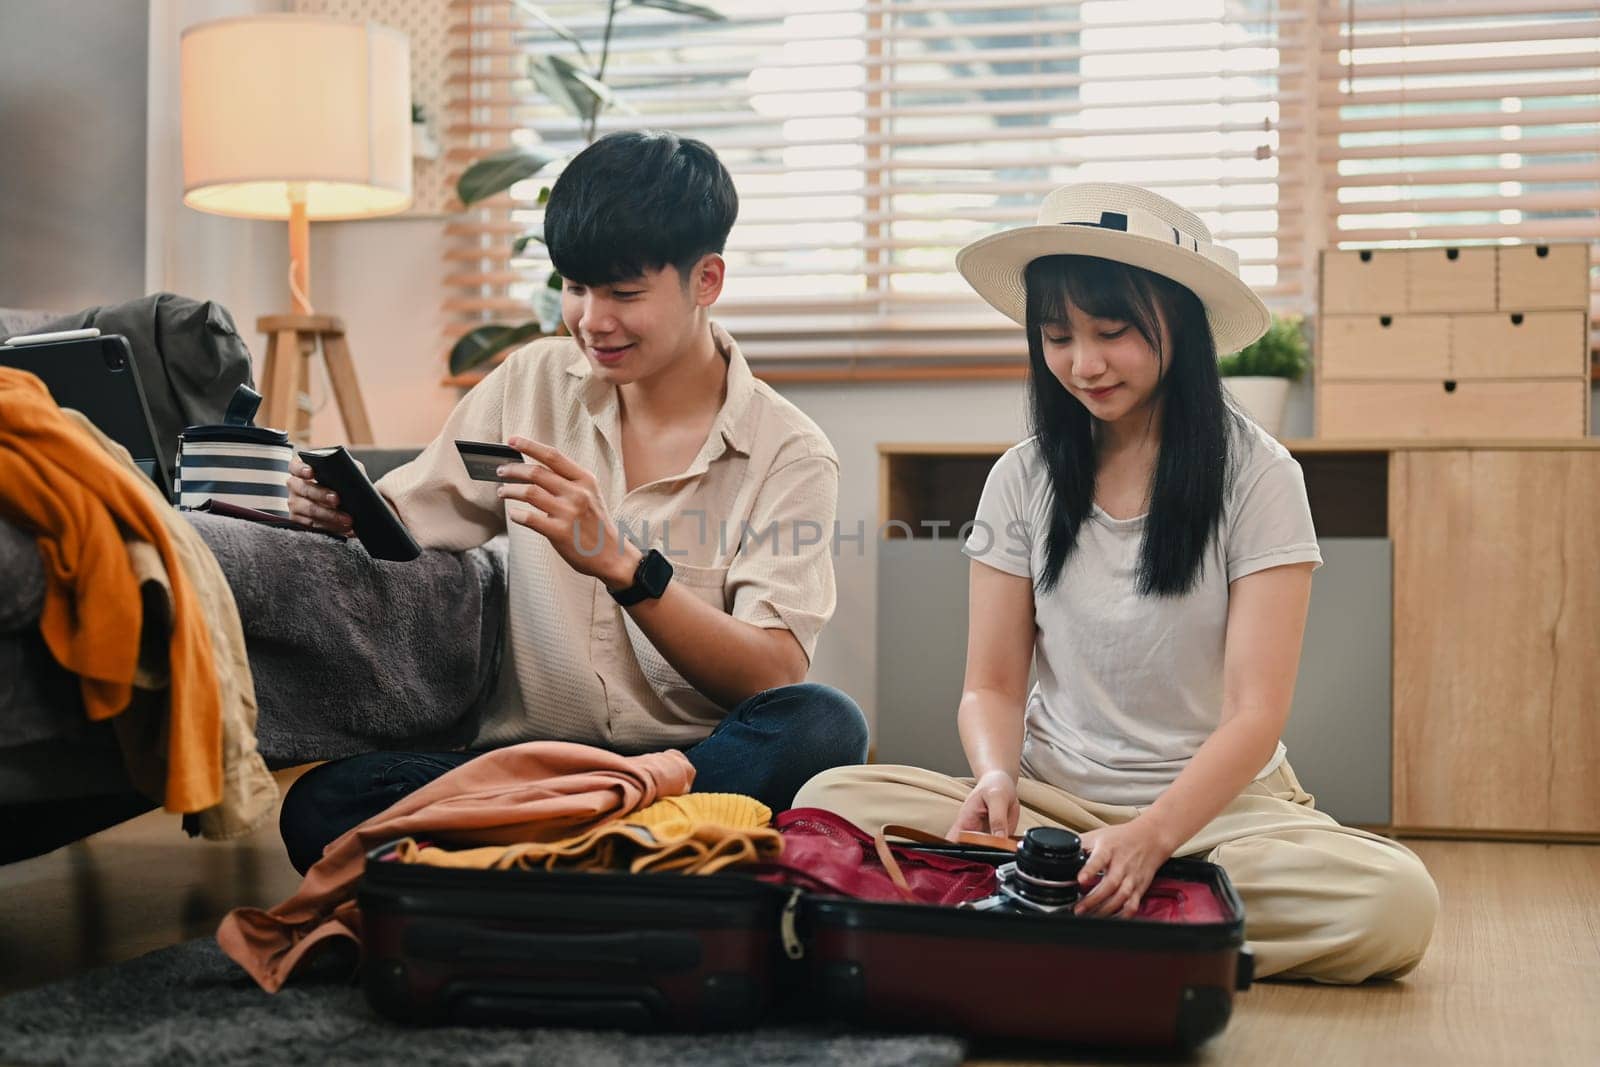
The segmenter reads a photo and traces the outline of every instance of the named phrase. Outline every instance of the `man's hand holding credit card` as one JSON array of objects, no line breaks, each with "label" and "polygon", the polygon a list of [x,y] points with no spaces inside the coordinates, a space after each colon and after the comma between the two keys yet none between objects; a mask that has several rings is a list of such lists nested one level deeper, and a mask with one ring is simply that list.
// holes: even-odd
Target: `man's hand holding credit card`
[{"label": "man's hand holding credit card", "polygon": [[524,463],[528,461],[524,455],[508,445],[489,442],[458,440],[454,442],[471,479],[492,482],[506,482],[497,473],[498,468],[507,463]]}]

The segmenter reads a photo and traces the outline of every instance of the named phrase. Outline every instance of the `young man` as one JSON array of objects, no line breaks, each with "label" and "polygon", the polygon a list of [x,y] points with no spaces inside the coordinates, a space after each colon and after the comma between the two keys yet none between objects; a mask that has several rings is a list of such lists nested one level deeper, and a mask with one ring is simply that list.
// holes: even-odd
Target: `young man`
[{"label": "young man", "polygon": [[[605,136],[572,159],[552,189],[545,215],[545,242],[564,283],[561,314],[571,337],[538,340],[511,355],[461,401],[436,439],[414,460],[377,484],[421,544],[460,551],[509,533],[509,595],[506,653],[497,694],[472,747],[478,750],[529,740],[568,740],[628,753],[682,747],[696,768],[696,791],[742,793],[781,811],[809,776],[865,759],[867,732],[861,710],[842,692],[803,682],[818,635],[836,605],[831,550],[838,481],[837,459],[825,436],[804,414],[754,377],[732,338],[708,317],[725,280],[722,250],[738,210],[731,178],[708,146],[670,133],[630,132]],[[332,839],[473,756],[474,752],[368,754],[321,765],[299,779],[284,800],[280,825],[292,862],[304,873]],[[302,464],[291,480],[291,510],[302,523],[348,532],[352,521]],[[470,480],[453,443],[458,439],[508,443],[526,458],[500,468],[505,484]]]}]

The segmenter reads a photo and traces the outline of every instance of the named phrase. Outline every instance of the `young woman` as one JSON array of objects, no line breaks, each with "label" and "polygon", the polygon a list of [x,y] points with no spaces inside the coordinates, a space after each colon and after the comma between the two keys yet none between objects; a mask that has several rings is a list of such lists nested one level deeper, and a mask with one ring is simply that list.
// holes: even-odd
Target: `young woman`
[{"label": "young woman", "polygon": [[1215,244],[1200,219],[1163,197],[1129,185],[1089,184],[1059,188],[1046,199],[1037,224],[993,235],[963,249],[956,264],[978,293],[1028,331],[1032,437],[1007,452],[991,470],[965,551],[971,557],[969,647],[958,725],[974,777],[958,779],[907,766],[837,768],[811,779],[794,802],[832,809],[868,828],[894,822],[955,834],[969,829],[1010,835],[1043,824],[1081,832],[1087,852],[1080,915],[1132,915],[1160,865],[1174,855],[1199,855],[1227,869],[1246,906],[1247,931],[1259,974],[1343,982],[1402,975],[1418,964],[1430,937],[1437,908],[1436,887],[1415,854],[1391,841],[1337,824],[1300,788],[1279,740],[1289,712],[1314,568],[1321,562],[1300,469],[1288,451],[1225,402],[1215,360],[1259,338],[1270,320],[1264,305],[1237,275],[1237,255]]}]

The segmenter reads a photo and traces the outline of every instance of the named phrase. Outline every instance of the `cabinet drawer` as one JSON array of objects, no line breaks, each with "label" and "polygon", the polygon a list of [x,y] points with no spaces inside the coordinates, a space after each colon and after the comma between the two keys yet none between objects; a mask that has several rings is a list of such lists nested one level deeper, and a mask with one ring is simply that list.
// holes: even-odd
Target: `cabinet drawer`
[{"label": "cabinet drawer", "polygon": [[1498,250],[1498,308],[1512,310],[1547,308],[1586,308],[1589,301],[1589,273],[1590,261],[1588,245],[1579,244],[1506,246]]},{"label": "cabinet drawer", "polygon": [[1569,378],[1581,376],[1588,367],[1588,320],[1584,311],[1545,311],[1500,313],[1450,316],[1451,377],[1460,378]]},{"label": "cabinet drawer", "polygon": [[1407,251],[1407,308],[1412,311],[1469,311],[1494,307],[1496,298],[1496,248],[1426,248]]},{"label": "cabinet drawer", "polygon": [[1471,438],[1478,439],[1569,438],[1585,436],[1588,381],[1576,378],[1562,381],[1357,382],[1339,381],[1321,383],[1319,435],[1326,438],[1353,439],[1410,438]]},{"label": "cabinet drawer", "polygon": [[1353,379],[1444,379],[1450,375],[1449,357],[1450,321],[1447,316],[1400,315],[1323,315],[1320,321],[1321,380]]},{"label": "cabinet drawer", "polygon": [[1407,253],[1395,250],[1365,250],[1361,251],[1325,251],[1322,256],[1322,285],[1321,310],[1327,313],[1405,311]]}]

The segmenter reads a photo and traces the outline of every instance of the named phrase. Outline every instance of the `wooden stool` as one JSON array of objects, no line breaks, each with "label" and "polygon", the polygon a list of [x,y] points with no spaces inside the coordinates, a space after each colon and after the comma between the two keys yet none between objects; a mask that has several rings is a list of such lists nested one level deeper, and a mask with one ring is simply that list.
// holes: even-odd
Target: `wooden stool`
[{"label": "wooden stool", "polygon": [[260,386],[264,395],[259,425],[287,430],[294,441],[304,442],[310,426],[310,409],[300,401],[309,388],[310,374],[309,359],[321,348],[349,444],[372,444],[373,437],[341,320],[334,316],[310,314],[284,314],[259,317],[256,327],[269,338]]}]

